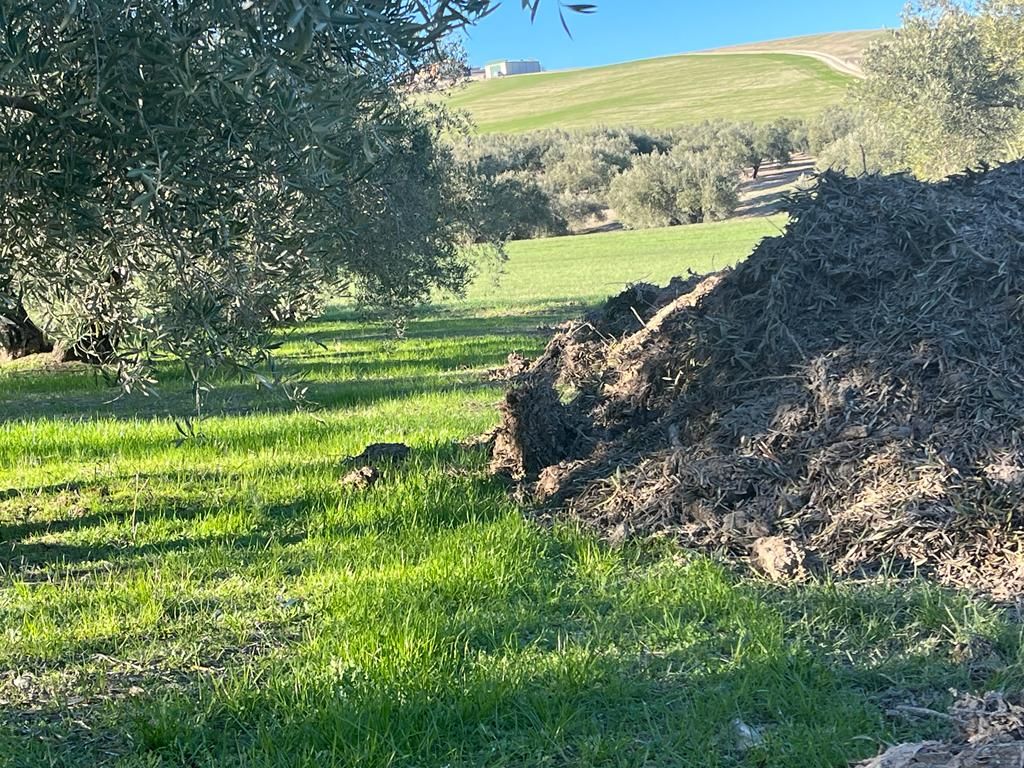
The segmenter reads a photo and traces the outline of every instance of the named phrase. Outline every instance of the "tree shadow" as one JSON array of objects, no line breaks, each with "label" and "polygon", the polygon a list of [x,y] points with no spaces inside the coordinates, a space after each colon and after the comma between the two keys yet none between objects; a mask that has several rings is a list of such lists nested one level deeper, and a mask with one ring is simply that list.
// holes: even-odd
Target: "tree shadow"
[{"label": "tree shadow", "polygon": [[[55,572],[62,578],[72,574],[84,575],[90,572],[106,572],[129,571],[155,557],[192,550],[200,550],[217,545],[239,550],[249,550],[271,542],[294,543],[302,540],[303,536],[237,535],[176,536],[139,544],[130,533],[102,543],[69,543],[65,541],[33,541],[33,539],[79,533],[109,525],[144,526],[155,521],[181,523],[195,521],[217,513],[216,509],[197,504],[185,503],[169,508],[112,509],[72,518],[0,525],[0,577],[22,581],[50,581]],[[263,510],[265,514],[285,516],[296,512],[292,506],[272,505]]]},{"label": "tree shadow", "polygon": [[[831,637],[802,643],[784,624],[766,633],[757,623],[761,611],[783,620],[822,609],[859,617],[858,628],[890,621],[893,609],[913,615],[937,595],[902,586],[760,590],[755,584],[735,585],[716,613],[682,595],[676,606],[654,606],[582,581],[566,565],[569,552],[556,548],[545,555],[551,576],[533,592],[479,596],[491,610],[460,614],[456,608],[468,592],[458,584],[399,597],[400,614],[385,620],[374,662],[333,662],[308,645],[294,641],[291,660],[277,654],[238,657],[215,673],[175,670],[173,686],[142,677],[139,695],[80,702],[67,709],[10,706],[4,713],[16,765],[29,765],[44,749],[54,765],[79,765],[86,755],[100,763],[134,759],[162,764],[218,764],[227,759],[255,765],[637,765],[837,766],[875,754],[883,742],[942,736],[945,722],[909,720],[885,712],[897,700],[943,707],[949,685],[970,686],[971,676],[947,655],[919,646],[908,636],[879,661],[852,655]],[[667,610],[676,635],[654,645],[636,632]],[[397,661],[419,642],[439,659],[426,677],[416,663],[419,654]],[[764,743],[745,747],[737,737],[736,720],[758,729]],[[349,642],[343,634],[326,638],[322,653],[340,652]],[[12,727],[42,721],[50,724],[17,736]],[[409,618],[431,619],[421,632]],[[387,632],[404,626],[405,638]],[[619,634],[609,642],[609,625]]]},{"label": "tree shadow", "polygon": [[[419,447],[406,465],[381,465],[383,481],[369,492],[342,486],[340,480],[347,470],[342,457],[310,463],[288,463],[260,470],[260,482],[270,486],[285,480],[299,489],[287,503],[275,501],[251,509],[269,530],[259,534],[203,536],[180,536],[140,544],[127,537],[101,543],[77,544],[58,541],[33,541],[40,538],[79,534],[104,527],[139,528],[151,523],[189,524],[221,513],[223,498],[214,503],[195,498],[163,499],[155,506],[148,486],[165,487],[186,481],[196,487],[228,487],[235,481],[244,490],[247,473],[186,468],[179,471],[127,473],[92,483],[77,481],[26,489],[0,490],[0,496],[9,499],[43,497],[53,494],[90,494],[96,497],[90,512],[53,518],[0,521],[0,577],[19,578],[32,570],[40,579],[53,567],[65,574],[85,564],[103,562],[107,570],[131,569],[163,554],[203,550],[214,545],[242,551],[273,542],[285,545],[303,540],[307,534],[292,532],[296,524],[305,524],[313,509],[338,508],[354,499],[373,506],[379,499],[381,513],[369,521],[331,524],[332,536],[400,536],[405,522],[401,510],[393,509],[384,501],[392,487],[432,467],[435,472],[447,467],[463,465],[473,451],[448,442]],[[416,525],[428,534],[467,523],[470,509],[454,514],[450,508],[427,508],[417,515]],[[500,496],[505,488],[499,480],[466,470],[464,480],[476,486],[476,493]],[[308,489],[302,478],[302,472],[330,469],[339,481],[328,488]],[[112,498],[109,491],[120,482],[146,489],[141,500],[122,494]],[[487,521],[499,512],[499,507],[491,506],[471,513],[473,521]]]},{"label": "tree shadow", "polygon": [[[473,373],[501,365],[513,348],[508,342],[509,337],[544,336],[546,325],[579,313],[579,306],[566,304],[546,309],[494,315],[481,315],[440,308],[422,312],[407,325],[403,339],[379,325],[358,331],[342,328],[288,333],[288,344],[313,344],[316,349],[280,358],[282,372],[308,382],[310,401],[333,408],[368,405],[383,399],[401,398],[484,384],[451,379],[453,375],[471,378]],[[50,370],[32,370],[17,374],[33,381],[32,391],[12,387],[9,395],[0,394],[0,424],[46,419],[88,422],[107,419],[126,420],[165,417],[185,418],[194,415],[193,395],[176,370],[167,367],[161,374],[163,382],[158,398],[123,394],[98,378],[87,388],[68,391],[68,374]],[[207,399],[205,413],[210,416],[279,413],[295,410],[295,404],[280,393],[257,392],[249,381],[220,381]],[[448,338],[462,340],[457,351],[439,356],[435,353],[416,355],[417,342]],[[363,351],[323,348],[332,343],[346,344],[356,340],[392,346],[385,355],[378,348]],[[346,313],[329,314],[314,325],[339,321]]]}]

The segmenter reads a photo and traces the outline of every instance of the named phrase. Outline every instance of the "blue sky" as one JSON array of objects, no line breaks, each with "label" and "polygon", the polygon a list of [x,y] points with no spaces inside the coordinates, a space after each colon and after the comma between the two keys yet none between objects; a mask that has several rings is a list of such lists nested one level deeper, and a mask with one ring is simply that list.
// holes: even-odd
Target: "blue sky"
[{"label": "blue sky", "polygon": [[905,0],[590,0],[599,6],[596,14],[585,16],[566,14],[574,36],[570,41],[558,21],[556,0],[542,0],[535,24],[531,26],[528,13],[521,11],[520,0],[504,0],[501,7],[471,30],[464,44],[473,66],[500,58],[536,58],[548,69],[589,66],[782,37],[836,31],[897,26]]}]

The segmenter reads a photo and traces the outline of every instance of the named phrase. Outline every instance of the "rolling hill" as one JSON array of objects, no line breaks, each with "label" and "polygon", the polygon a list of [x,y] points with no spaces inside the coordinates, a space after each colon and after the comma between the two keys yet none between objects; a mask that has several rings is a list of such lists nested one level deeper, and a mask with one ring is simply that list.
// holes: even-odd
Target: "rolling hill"
[{"label": "rolling hill", "polygon": [[715,49],[716,53],[778,52],[790,53],[799,52],[819,58],[840,71],[859,74],[864,52],[871,42],[885,36],[885,30],[863,30],[794,37],[755,43],[744,44]]},{"label": "rolling hill", "polygon": [[449,105],[470,112],[482,132],[512,133],[551,127],[573,128],[600,125],[630,125],[654,128],[667,127],[713,118],[765,121],[781,116],[810,117],[841,98],[856,76],[829,64],[830,58],[856,62],[856,53],[876,33],[853,32],[792,39],[696,54],[686,54],[583,69],[558,71],[471,83],[448,98]]}]

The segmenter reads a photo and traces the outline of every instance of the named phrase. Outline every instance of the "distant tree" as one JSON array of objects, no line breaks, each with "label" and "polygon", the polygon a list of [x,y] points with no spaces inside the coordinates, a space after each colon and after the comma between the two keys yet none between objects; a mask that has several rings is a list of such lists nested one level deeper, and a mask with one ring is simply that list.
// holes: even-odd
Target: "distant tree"
[{"label": "distant tree", "polygon": [[[758,126],[754,135],[754,140],[757,154],[764,160],[784,165],[788,164],[795,149],[793,129],[793,123],[785,119],[778,119],[771,122]],[[757,177],[756,171],[753,178]]]},{"label": "distant tree", "polygon": [[725,127],[722,132],[719,152],[723,152],[738,161],[741,167],[750,167],[752,178],[757,179],[764,162],[788,163],[795,148],[793,137],[794,124],[784,119],[779,119],[766,124],[743,123]]},{"label": "distant tree", "polygon": [[749,167],[755,179],[764,161],[763,148],[757,137],[759,127],[752,123],[722,123],[705,123],[703,129],[695,133],[688,133],[683,140],[676,144],[677,149],[687,148],[691,152],[712,152],[724,162],[731,165],[738,171]]},{"label": "distant tree", "polygon": [[630,165],[635,151],[633,141],[625,133],[603,129],[566,133],[544,153],[542,164],[545,181],[552,187],[568,193],[606,193],[612,178]]},{"label": "distant tree", "polygon": [[862,110],[852,105],[845,103],[829,105],[816,117],[809,122],[807,127],[808,141],[808,149],[813,155],[818,156],[829,146],[849,135],[858,127],[863,120]]},{"label": "distant tree", "polygon": [[562,131],[536,131],[522,134],[490,134],[479,136],[456,135],[455,154],[461,161],[471,164],[480,173],[486,176],[494,176],[508,172],[521,172],[540,173],[544,169],[543,160],[546,154],[555,143],[562,140]]},{"label": "distant tree", "polygon": [[676,207],[682,223],[695,223],[725,219],[734,212],[739,202],[739,186],[737,169],[712,151],[690,152],[675,150],[673,154],[679,189],[676,198]]},{"label": "distant tree", "polygon": [[806,120],[795,118],[782,118],[781,122],[785,127],[788,133],[790,147],[791,153],[805,153],[809,151],[810,144],[809,133],[809,126]]},{"label": "distant tree", "polygon": [[605,129],[566,132],[545,152],[540,182],[553,204],[557,217],[574,226],[579,226],[594,218],[601,218],[606,207],[609,185],[615,176],[630,165],[636,152],[635,144],[629,135],[622,131]]},{"label": "distant tree", "polygon": [[757,128],[754,124],[719,121],[703,124],[703,130],[695,136],[691,134],[686,144],[680,144],[676,147],[688,146],[691,151],[704,152],[711,152],[725,164],[732,166],[737,172],[749,167],[754,174],[764,161],[755,138]]},{"label": "distant tree", "polygon": [[894,133],[889,126],[862,110],[850,109],[844,119],[850,122],[832,126],[837,129],[830,140],[822,143],[815,152],[818,167],[840,170],[852,175],[881,172],[889,173],[909,170],[907,163],[907,153],[902,137]]},{"label": "distant tree", "polygon": [[498,242],[564,234],[567,229],[566,221],[558,212],[556,203],[534,174],[520,171],[510,171],[491,176],[480,174],[476,176],[473,212],[473,230],[482,242]]},{"label": "distant tree", "polygon": [[[659,133],[634,129],[541,130],[523,134],[474,136],[457,140],[457,153],[484,181],[477,193],[481,200],[493,198],[477,210],[489,212],[476,226],[481,231],[499,231],[511,239],[551,234],[605,217],[612,208],[633,227],[662,226],[728,216],[737,205],[737,181],[743,168],[780,153],[769,140],[757,140],[758,156],[751,156],[760,127],[716,119]],[[797,121],[780,121],[771,128],[778,144],[799,133],[803,125]]]},{"label": "distant tree", "polygon": [[610,203],[625,224],[634,229],[679,225],[724,218],[733,212],[738,202],[738,175],[734,166],[722,162],[709,152],[694,152],[682,146],[667,154],[655,153],[637,158],[633,166],[614,179],[609,192]]},{"label": "distant tree", "polygon": [[628,128],[624,130],[633,144],[636,154],[649,154],[656,150],[666,152],[672,148],[674,141],[670,131],[654,131],[636,128]]},{"label": "distant tree", "polygon": [[555,217],[565,223],[565,232],[583,227],[595,221],[606,221],[609,206],[607,193],[592,193],[588,192],[576,193],[561,191],[552,189],[545,184],[544,189],[551,202],[552,212]]},{"label": "distant tree", "polygon": [[[455,154],[485,180],[478,194],[506,197],[515,203],[505,207],[525,213],[531,209],[538,217],[536,227],[529,227],[524,218],[511,230],[513,238],[556,233],[602,217],[607,209],[608,190],[612,179],[623,170],[629,167],[637,156],[660,149],[666,152],[673,142],[668,136],[635,129],[592,128],[577,130],[560,130],[548,129],[513,135],[491,134],[457,138]],[[532,189],[538,194],[537,205],[526,206],[520,193],[525,189]],[[513,173],[518,188],[513,195],[511,187],[493,182]],[[501,222],[505,214],[499,214],[492,220]],[[526,175],[533,176],[533,183],[527,183]],[[550,212],[540,213],[545,206],[550,206]]]},{"label": "distant tree", "polygon": [[681,223],[676,208],[676,199],[680,189],[673,176],[671,154],[654,153],[637,158],[632,167],[619,175],[611,183],[609,201],[621,220],[628,226],[636,229],[668,226]]},{"label": "distant tree", "polygon": [[1002,0],[983,3],[977,13],[951,0],[929,0],[910,6],[901,27],[892,36],[869,47],[864,64],[866,78],[859,90],[860,100],[870,115],[892,134],[900,136],[906,150],[908,163],[920,177],[940,177],[982,160],[992,160],[1005,155],[1009,144],[1021,131],[1024,112],[1024,49],[1020,34],[1024,27],[1021,3]]}]

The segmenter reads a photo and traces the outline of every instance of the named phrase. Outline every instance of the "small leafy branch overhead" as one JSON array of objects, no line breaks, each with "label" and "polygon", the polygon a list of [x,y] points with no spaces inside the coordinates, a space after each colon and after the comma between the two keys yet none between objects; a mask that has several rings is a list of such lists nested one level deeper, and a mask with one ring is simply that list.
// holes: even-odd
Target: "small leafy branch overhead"
[{"label": "small leafy branch overhead", "polygon": [[[565,8],[572,12],[583,14],[591,14],[597,11],[597,5],[590,3],[567,3],[559,0],[558,9],[560,22],[567,35],[572,36],[571,32],[564,14]],[[531,21],[535,21],[537,12],[539,8],[541,0],[521,0],[522,9],[530,11],[531,17]]]}]

